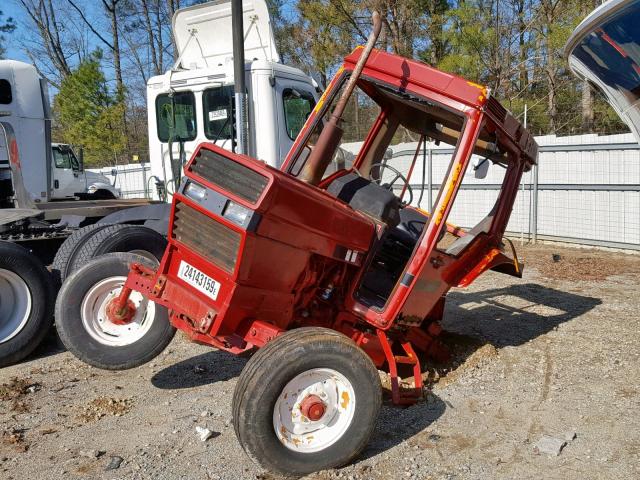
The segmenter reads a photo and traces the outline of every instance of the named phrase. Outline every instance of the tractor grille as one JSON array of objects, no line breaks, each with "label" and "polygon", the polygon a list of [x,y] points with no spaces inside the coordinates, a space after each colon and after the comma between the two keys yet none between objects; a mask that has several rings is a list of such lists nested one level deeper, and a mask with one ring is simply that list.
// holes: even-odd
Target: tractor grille
[{"label": "tractor grille", "polygon": [[233,194],[245,200],[255,204],[260,197],[268,182],[267,178],[243,165],[216,153],[205,149],[201,149],[191,165],[191,171],[200,176],[204,179]]},{"label": "tractor grille", "polygon": [[241,235],[235,231],[179,201],[175,207],[172,237],[230,273],[234,270],[239,249]]}]

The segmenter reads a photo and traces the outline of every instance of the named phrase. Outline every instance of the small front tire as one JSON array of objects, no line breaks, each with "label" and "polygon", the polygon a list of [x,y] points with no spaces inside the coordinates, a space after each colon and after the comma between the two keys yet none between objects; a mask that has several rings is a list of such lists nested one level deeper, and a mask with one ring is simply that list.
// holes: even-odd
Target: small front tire
[{"label": "small front tire", "polygon": [[139,263],[154,269],[157,265],[142,256],[128,253],[112,253],[95,259],[70,275],[64,283],[58,295],[55,311],[57,331],[64,345],[77,357],[87,363],[99,368],[111,370],[121,370],[137,367],[155,358],[169,344],[176,332],[175,328],[169,323],[166,309],[146,299],[138,292],[132,292],[130,299],[136,307],[136,313],[132,322],[124,325],[116,325],[110,321],[105,311],[109,301],[118,295],[128,275],[131,263]]},{"label": "small front tire", "polygon": [[343,466],[357,456],[367,444],[375,426],[381,403],[381,386],[378,373],[370,358],[349,338],[332,330],[314,327],[292,330],[271,341],[250,359],[240,376],[233,398],[233,423],[239,442],[249,457],[265,469],[288,476],[302,476],[315,471]]}]

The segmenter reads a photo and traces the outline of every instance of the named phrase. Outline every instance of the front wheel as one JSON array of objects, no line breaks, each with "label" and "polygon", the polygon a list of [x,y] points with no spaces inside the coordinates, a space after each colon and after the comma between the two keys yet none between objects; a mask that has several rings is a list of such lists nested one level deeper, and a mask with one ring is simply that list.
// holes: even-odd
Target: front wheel
[{"label": "front wheel", "polygon": [[235,431],[241,445],[250,458],[267,470],[286,475],[299,476],[323,469],[340,467],[353,459],[367,444],[375,425],[381,403],[381,387],[378,373],[370,358],[346,336],[325,328],[300,328],[281,335],[258,351],[247,364],[241,374],[233,396],[233,419]]},{"label": "front wheel", "polygon": [[139,263],[154,269],[158,265],[143,256],[127,253],[113,253],[96,258],[75,272],[64,282],[57,299],[55,313],[57,331],[63,343],[75,356],[89,364],[100,368],[112,370],[121,370],[139,366],[153,359],[164,350],[174,336],[176,329],[169,323],[166,309],[148,300],[138,292],[131,292],[130,299],[135,309],[131,321],[114,323],[107,314],[107,307],[112,300],[118,296],[126,280],[132,263]]}]

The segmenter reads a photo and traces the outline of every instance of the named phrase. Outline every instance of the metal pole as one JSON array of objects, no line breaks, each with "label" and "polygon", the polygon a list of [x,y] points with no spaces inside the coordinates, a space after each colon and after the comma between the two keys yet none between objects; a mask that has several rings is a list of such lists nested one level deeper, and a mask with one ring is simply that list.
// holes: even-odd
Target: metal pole
[{"label": "metal pole", "polygon": [[144,162],[141,163],[143,181],[144,197],[149,199],[149,195],[147,183],[147,178],[145,166]]},{"label": "metal pole", "polygon": [[243,11],[242,0],[232,0],[232,19],[234,71],[236,120],[237,150],[240,154],[248,155],[247,134],[247,107],[246,96],[245,73],[244,31],[243,20]]},{"label": "metal pole", "polygon": [[539,164],[540,160],[538,158],[538,164],[533,167],[533,174],[534,178],[533,185],[533,206],[532,213],[533,243],[536,244],[537,240],[537,236],[538,224],[537,226],[538,218],[538,202],[539,168]]},{"label": "metal pole", "polygon": [[432,213],[433,211],[433,167],[433,151],[431,146],[428,151],[428,192],[429,198],[428,202],[429,206],[429,212]]},{"label": "metal pole", "polygon": [[[522,217],[521,232],[521,245],[524,245],[524,232],[525,226],[524,219],[525,193],[525,180],[523,174],[521,178],[522,194],[522,213],[523,219]],[[524,128],[527,129],[527,122],[528,106],[525,102],[524,111]],[[531,206],[530,208],[529,210],[531,210]]]}]

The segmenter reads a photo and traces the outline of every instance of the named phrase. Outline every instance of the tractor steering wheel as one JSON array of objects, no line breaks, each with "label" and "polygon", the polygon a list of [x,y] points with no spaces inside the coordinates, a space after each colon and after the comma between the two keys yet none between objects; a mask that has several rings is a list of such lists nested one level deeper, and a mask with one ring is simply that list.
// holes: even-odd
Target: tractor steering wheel
[{"label": "tractor steering wheel", "polygon": [[[393,192],[393,186],[398,180],[402,180],[406,186],[406,190],[409,195],[409,201],[402,201],[403,206],[405,206],[412,203],[414,198],[412,187],[406,177],[399,171],[396,168],[382,162],[378,162],[371,165],[369,172],[369,177],[378,184],[380,184],[382,180],[382,175],[385,168],[391,170],[395,175],[391,181],[382,185],[384,187]],[[373,172],[376,167],[380,167],[377,173],[380,178],[373,177]]]}]

